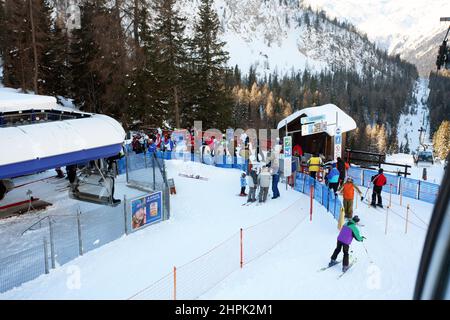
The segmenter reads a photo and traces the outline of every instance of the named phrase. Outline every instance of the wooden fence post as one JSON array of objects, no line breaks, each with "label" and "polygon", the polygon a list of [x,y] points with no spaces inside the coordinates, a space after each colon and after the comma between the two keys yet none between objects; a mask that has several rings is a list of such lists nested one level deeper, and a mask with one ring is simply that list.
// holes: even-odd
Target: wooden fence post
[{"label": "wooden fence post", "polygon": [[389,201],[389,208],[391,206],[392,200],[392,184],[390,184],[390,188]]},{"label": "wooden fence post", "polygon": [[406,217],[405,230],[405,234],[407,234],[408,227],[409,215],[410,206],[411,205],[407,204],[407,210]]},{"label": "wooden fence post", "polygon": [[240,232],[240,267],[242,270],[243,266],[243,230],[241,227]]},{"label": "wooden fence post", "polygon": [[387,206],[386,209],[386,215],[385,230],[385,235],[387,235],[388,225],[388,218],[389,206]]}]

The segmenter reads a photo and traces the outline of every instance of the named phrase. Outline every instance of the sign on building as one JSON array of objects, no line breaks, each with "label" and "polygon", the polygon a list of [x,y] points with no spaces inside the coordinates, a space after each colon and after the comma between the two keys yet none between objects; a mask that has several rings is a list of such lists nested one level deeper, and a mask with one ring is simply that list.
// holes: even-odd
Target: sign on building
[{"label": "sign on building", "polygon": [[326,118],[326,116],[324,115],[319,115],[315,116],[307,117],[303,117],[299,120],[301,120],[301,124],[307,124],[320,122],[324,122]]},{"label": "sign on building", "polygon": [[320,133],[322,132],[326,132],[327,128],[327,122],[325,121],[321,122],[319,122],[310,124],[306,124],[302,125],[301,130],[302,136],[303,136]]},{"label": "sign on building", "polygon": [[147,195],[136,198],[130,200],[130,216],[131,232],[135,231],[148,225],[162,220],[163,205],[162,198],[163,196],[161,191],[151,194],[147,194]]},{"label": "sign on building", "polygon": [[292,136],[285,136],[284,139],[284,146],[283,150],[284,154],[284,168],[283,173],[284,171],[284,176],[290,176],[292,173]]}]

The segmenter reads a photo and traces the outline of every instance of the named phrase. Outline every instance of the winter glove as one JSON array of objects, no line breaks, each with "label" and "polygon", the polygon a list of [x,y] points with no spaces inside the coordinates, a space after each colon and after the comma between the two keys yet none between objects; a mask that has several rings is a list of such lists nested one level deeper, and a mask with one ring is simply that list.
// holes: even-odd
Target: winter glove
[{"label": "winter glove", "polygon": [[363,201],[364,197],[362,195],[361,197],[361,201]]}]

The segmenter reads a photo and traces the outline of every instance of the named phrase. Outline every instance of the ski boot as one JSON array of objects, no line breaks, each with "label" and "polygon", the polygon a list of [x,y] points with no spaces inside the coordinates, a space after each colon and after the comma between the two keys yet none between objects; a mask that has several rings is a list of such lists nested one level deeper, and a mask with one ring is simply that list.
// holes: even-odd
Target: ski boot
[{"label": "ski boot", "polygon": [[345,272],[351,267],[347,266],[343,266],[342,271],[343,272]]},{"label": "ski boot", "polygon": [[370,207],[376,208],[376,204],[374,203],[369,204],[372,206]]},{"label": "ski boot", "polygon": [[378,207],[383,208],[383,205],[381,204],[377,204]]},{"label": "ski boot", "polygon": [[331,259],[329,263],[328,267],[331,267],[337,264],[338,262],[335,260]]}]

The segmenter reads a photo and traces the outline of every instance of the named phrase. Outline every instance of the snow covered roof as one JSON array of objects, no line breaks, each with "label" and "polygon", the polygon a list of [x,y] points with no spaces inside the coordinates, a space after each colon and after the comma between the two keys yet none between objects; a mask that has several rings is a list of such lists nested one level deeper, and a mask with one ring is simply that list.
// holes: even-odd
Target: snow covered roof
[{"label": "snow covered roof", "polygon": [[57,102],[55,97],[39,95],[28,94],[18,93],[16,89],[0,88],[0,112],[22,111],[27,110],[33,109],[37,110],[54,109],[61,109]]},{"label": "snow covered roof", "polygon": [[[41,123],[11,127],[0,128],[0,150],[6,150],[9,152],[2,152],[0,159],[0,166],[32,160],[70,154],[77,152],[96,149],[114,145],[122,145],[125,137],[125,132],[121,125],[114,119],[104,115],[93,114],[91,117],[78,119],[59,121]],[[103,158],[99,153],[99,158]]]},{"label": "snow covered roof", "polygon": [[323,115],[325,116],[325,121],[328,123],[327,130],[328,135],[333,136],[335,135],[336,123],[336,116],[337,114],[338,124],[341,129],[341,132],[347,132],[356,129],[357,126],[355,121],[348,115],[338,107],[333,104],[326,104],[326,105],[307,108],[302,109],[292,114],[279,122],[277,128],[279,130],[288,124],[294,121],[300,121],[300,117],[306,116],[307,117]]}]

